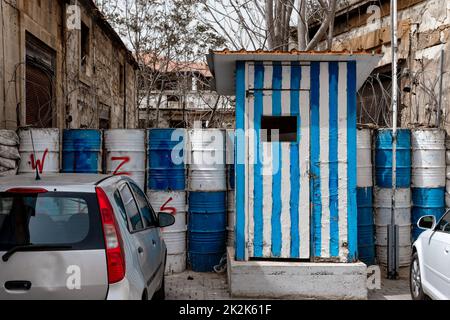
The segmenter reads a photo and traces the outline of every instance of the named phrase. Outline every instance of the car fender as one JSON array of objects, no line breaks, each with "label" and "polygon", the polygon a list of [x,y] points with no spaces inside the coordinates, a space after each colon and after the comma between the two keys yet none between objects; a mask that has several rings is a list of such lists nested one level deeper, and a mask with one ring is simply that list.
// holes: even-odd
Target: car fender
[{"label": "car fender", "polygon": [[433,291],[427,279],[427,275],[426,270],[424,263],[425,260],[424,255],[424,250],[426,250],[425,245],[426,241],[429,241],[429,239],[431,231],[427,230],[421,234],[418,239],[414,242],[413,247],[413,252],[417,252],[418,257],[419,261],[420,273],[421,277],[422,287],[426,295],[430,296],[432,298],[436,298],[432,293]]}]

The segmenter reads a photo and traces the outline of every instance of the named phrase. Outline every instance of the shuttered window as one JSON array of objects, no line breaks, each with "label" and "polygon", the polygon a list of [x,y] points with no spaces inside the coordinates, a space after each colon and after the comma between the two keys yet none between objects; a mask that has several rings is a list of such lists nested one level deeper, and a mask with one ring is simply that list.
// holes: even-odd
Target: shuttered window
[{"label": "shuttered window", "polygon": [[38,127],[51,127],[54,125],[53,116],[55,102],[54,89],[55,52],[38,39],[27,32],[26,37],[26,104],[25,108],[26,120],[26,125]]},{"label": "shuttered window", "polygon": [[43,68],[33,64],[34,63],[27,62],[26,71],[26,125],[29,125],[37,127],[52,127],[53,121],[53,99],[52,78]]}]

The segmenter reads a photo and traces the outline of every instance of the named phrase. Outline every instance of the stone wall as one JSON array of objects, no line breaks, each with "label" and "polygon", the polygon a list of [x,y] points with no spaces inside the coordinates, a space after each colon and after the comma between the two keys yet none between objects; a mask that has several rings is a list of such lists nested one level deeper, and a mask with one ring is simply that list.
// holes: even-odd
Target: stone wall
[{"label": "stone wall", "polygon": [[[439,96],[440,58],[442,50],[444,51],[444,72],[443,81],[441,126],[446,128],[450,132],[450,7],[450,1],[444,0],[399,0],[399,28],[398,33],[399,41],[400,81],[401,103],[399,107],[400,124],[405,127],[420,126],[436,126],[436,114]],[[362,50],[380,53],[384,55],[375,74],[382,72],[390,75],[391,53],[391,38],[390,29],[391,23],[389,0],[383,0],[378,3],[380,10],[380,19],[371,19],[373,12],[368,10],[369,6],[374,3],[367,1],[354,1],[347,12],[341,9],[342,15],[336,18],[335,35],[333,50],[344,50],[355,51]],[[370,102],[365,107],[369,109],[371,104],[375,109],[380,102],[369,97]],[[378,91],[375,99],[383,99]],[[367,93],[372,90],[367,90],[363,95],[372,95]],[[365,110],[370,113],[374,110]]]},{"label": "stone wall", "polygon": [[[26,39],[30,34],[53,51],[55,59],[55,69],[53,87],[53,127],[62,128],[99,128],[101,118],[109,118],[109,128],[134,128],[138,125],[136,102],[136,63],[124,46],[110,29],[105,27],[105,21],[96,13],[90,0],[78,1],[81,9],[81,20],[88,30],[83,39],[88,39],[88,54],[83,65],[81,61],[82,30],[69,28],[66,23],[68,18],[67,7],[70,1],[47,0],[34,1],[24,0],[0,0],[3,23],[0,28],[0,128],[14,129],[26,125]],[[120,81],[120,75],[124,80]]]}]

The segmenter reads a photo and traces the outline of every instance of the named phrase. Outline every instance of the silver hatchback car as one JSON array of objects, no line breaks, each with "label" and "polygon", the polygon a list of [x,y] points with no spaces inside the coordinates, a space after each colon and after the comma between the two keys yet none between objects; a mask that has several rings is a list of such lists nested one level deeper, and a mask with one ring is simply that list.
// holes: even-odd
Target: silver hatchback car
[{"label": "silver hatchback car", "polygon": [[165,299],[164,274],[167,252],[160,229],[171,225],[176,221],[172,215],[163,213],[156,215],[142,190],[129,178],[122,176],[116,176],[60,174],[42,177],[39,181],[32,175],[0,178],[0,299],[92,299],[96,300],[111,299]]}]

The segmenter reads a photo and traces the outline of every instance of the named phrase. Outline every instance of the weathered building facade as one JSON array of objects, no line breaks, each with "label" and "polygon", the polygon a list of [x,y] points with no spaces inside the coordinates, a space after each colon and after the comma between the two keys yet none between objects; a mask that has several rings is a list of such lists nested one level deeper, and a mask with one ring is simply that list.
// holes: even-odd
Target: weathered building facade
[{"label": "weathered building facade", "polygon": [[2,23],[0,25],[0,128],[14,129],[21,126],[68,128],[133,128],[137,126],[136,87],[136,79],[137,63],[120,38],[100,13],[92,0],[0,0],[0,11]]},{"label": "weathered building facade", "polygon": [[[450,85],[450,0],[398,0],[398,12],[399,68],[398,72],[400,97],[399,112],[399,124],[405,127],[430,126],[440,126],[450,131],[449,116]],[[392,117],[390,111],[391,85],[391,29],[390,0],[371,1],[365,0],[348,0],[340,2],[340,6],[336,16],[334,29],[333,50],[345,50],[354,51],[361,50],[372,51],[385,55],[378,66],[359,93],[358,123],[371,123],[381,126],[390,126]],[[440,87],[440,80],[442,74],[442,91]],[[441,55],[443,60],[441,69]],[[436,118],[439,113],[441,118]]]}]

